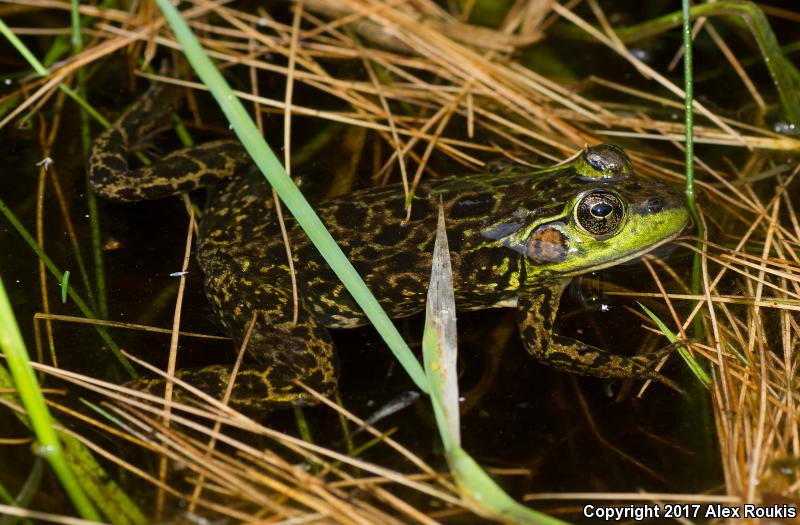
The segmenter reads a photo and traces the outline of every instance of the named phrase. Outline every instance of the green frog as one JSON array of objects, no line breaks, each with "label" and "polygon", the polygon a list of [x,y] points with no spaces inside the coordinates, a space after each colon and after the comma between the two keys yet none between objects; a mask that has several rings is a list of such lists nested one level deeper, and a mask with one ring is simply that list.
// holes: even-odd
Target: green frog
[{"label": "green frog", "polygon": [[[388,314],[393,317],[408,316],[424,310],[439,203],[443,204],[453,268],[456,304],[462,311],[516,306],[523,345],[534,357],[547,364],[579,374],[607,378],[663,378],[652,368],[660,353],[625,357],[555,333],[553,326],[562,292],[572,277],[633,259],[677,237],[690,217],[683,199],[661,182],[637,176],[624,150],[612,145],[596,145],[551,168],[538,170],[521,165],[497,164],[491,172],[422,182],[414,195],[410,220],[406,221],[405,198],[400,184],[362,190],[318,204],[316,211]],[[161,198],[208,186],[196,257],[204,274],[206,294],[219,320],[238,348],[255,317],[247,348],[249,359],[237,373],[231,404],[246,409],[303,403],[311,399],[297,380],[327,395],[336,387],[337,361],[328,329],[352,328],[367,323],[366,317],[294,220],[285,218],[299,295],[295,313],[290,265],[269,187],[238,141],[220,140],[176,151],[135,170],[129,163],[130,153],[167,126],[181,99],[173,88],[156,85],[97,138],[89,151],[88,174],[97,194],[121,202]],[[179,371],[178,376],[215,395],[225,391],[232,367],[221,364],[200,369]],[[159,381],[144,379],[139,386],[152,387]]]}]

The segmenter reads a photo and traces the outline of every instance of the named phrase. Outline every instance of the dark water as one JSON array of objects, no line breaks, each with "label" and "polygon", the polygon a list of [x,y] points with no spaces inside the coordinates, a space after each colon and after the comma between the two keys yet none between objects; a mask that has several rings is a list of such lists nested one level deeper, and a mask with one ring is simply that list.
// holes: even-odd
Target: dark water
[{"label": "dark water", "polygon": [[[642,399],[633,398],[639,384],[607,384],[593,378],[580,378],[545,367],[526,355],[518,340],[512,310],[460,314],[460,385],[470,409],[462,417],[463,446],[486,468],[521,469],[527,473],[497,478],[517,499],[534,492],[644,491],[686,493],[713,489],[722,482],[712,425],[696,384],[676,357],[663,372],[689,390],[692,402],[661,385],[653,385]],[[180,269],[187,221],[180,199],[122,206],[99,202],[103,243],[115,241],[119,247],[103,252],[108,286],[109,319],[170,327],[177,280],[169,274]],[[333,333],[343,361],[340,388],[345,407],[364,417],[413,386],[373,330],[368,328]],[[656,349],[665,341],[647,341],[638,319],[624,307],[638,308],[633,302],[601,297],[581,304],[589,292],[569,290],[561,307],[561,332],[625,354],[647,343]],[[42,157],[35,140],[38,129],[21,130],[8,127],[0,132],[5,164],[0,182],[0,195],[30,230],[35,224],[36,161]],[[0,272],[29,347],[34,348],[32,315],[40,310],[36,257],[4,219],[0,224]],[[76,110],[67,103],[59,139],[53,154],[84,257],[90,262],[88,213]],[[61,367],[108,379],[125,377],[92,328],[55,323],[55,338]],[[398,427],[396,438],[438,469],[445,469],[430,410],[424,399],[378,425],[382,428]],[[45,249],[61,269],[71,269],[74,286],[83,288],[52,190],[48,185],[45,216]],[[191,262],[181,329],[220,335],[204,297],[199,269]],[[34,460],[25,447],[0,446],[0,482],[12,492],[18,489]],[[169,338],[116,330],[111,333],[124,349],[164,366]],[[229,343],[182,340],[181,363],[193,364],[223,361],[233,356]],[[108,108],[120,108],[131,96],[126,86],[111,80],[123,70],[119,63],[111,63],[112,72],[98,75],[97,100]],[[324,408],[305,409],[315,441],[339,446],[341,439],[335,416]],[[655,290],[642,266],[604,272],[601,279],[639,291]],[[48,291],[53,312],[80,316],[73,304],[61,305],[58,286],[50,278]],[[422,338],[421,318],[398,321],[412,347]],[[330,170],[331,154],[306,164],[307,178],[324,177]],[[0,425],[8,436],[26,435],[26,430],[4,411],[0,411]],[[537,509],[558,509],[566,519],[580,519],[571,504],[536,503]],[[280,429],[296,433],[293,413],[287,412],[272,418]],[[383,452],[368,451],[364,457],[390,466],[398,465]],[[63,502],[39,496],[36,507],[64,510]],[[688,266],[685,253],[675,252],[671,261],[683,274]],[[147,491],[128,478],[123,482],[131,492],[144,495]],[[42,493],[59,493],[53,480],[46,475]],[[446,169],[448,163],[434,158],[437,169]],[[578,69],[592,67],[577,57]],[[66,402],[77,404],[69,391]]]},{"label": "dark water", "polygon": [[[513,309],[460,314],[460,384],[470,408],[462,420],[464,447],[485,467],[524,469],[529,473],[501,478],[505,487],[518,497],[535,492],[572,491],[702,491],[720,482],[716,451],[708,446],[709,426],[697,428],[696,406],[661,385],[653,385],[642,400],[608,398],[604,386],[618,392],[622,384],[605,385],[597,379],[580,378],[545,367],[527,356],[518,340]],[[170,327],[177,280],[169,274],[180,269],[187,219],[180,200],[169,200],[123,206],[99,202],[104,242],[113,239],[121,246],[103,254],[108,276],[109,319]],[[345,407],[364,417],[413,386],[372,329],[333,332],[342,362],[340,388]],[[590,312],[578,300],[590,291],[565,292],[563,332],[623,353],[637,349],[644,334],[633,315],[624,311],[625,302],[605,298],[595,301]],[[33,348],[31,316],[40,309],[35,257],[5,222],[0,230],[4,252],[0,269],[28,344]],[[55,335],[61,367],[116,381],[125,376],[91,328],[56,323]],[[394,437],[438,468],[445,469],[429,406],[422,400],[378,425],[382,428],[399,427]],[[28,227],[33,228],[35,170],[31,161],[37,157],[26,132],[5,131],[7,142],[20,160],[14,164],[16,184],[1,190]],[[202,291],[201,273],[192,261],[181,323],[184,330],[218,334]],[[59,267],[73,270],[73,283],[82,287],[52,198],[47,199],[46,249]],[[164,367],[170,338],[117,330],[111,332],[121,347]],[[84,250],[89,238],[80,162],[71,162],[58,174],[68,181],[70,208]],[[229,342],[206,342],[185,338],[181,345],[180,363],[194,365],[233,359],[233,349]],[[323,408],[305,409],[315,441],[341,447],[341,431],[334,415]],[[17,487],[32,460],[12,447],[0,447],[5,487]],[[602,277],[629,284],[641,292],[646,270],[628,267],[622,272],[606,272]],[[421,339],[422,321],[420,317],[398,321],[408,341],[413,345]],[[80,316],[72,304],[60,304],[58,286],[50,279],[49,292],[53,312]],[[297,433],[292,413],[288,412],[270,419],[286,432]],[[367,452],[365,458],[393,466],[394,461],[382,452]],[[673,378],[687,375],[675,359],[664,373]],[[11,435],[26,434],[18,425],[13,425]],[[601,303],[611,307],[609,312],[599,312]],[[684,386],[692,383],[691,377],[679,379]],[[625,459],[617,449],[635,460]]]}]

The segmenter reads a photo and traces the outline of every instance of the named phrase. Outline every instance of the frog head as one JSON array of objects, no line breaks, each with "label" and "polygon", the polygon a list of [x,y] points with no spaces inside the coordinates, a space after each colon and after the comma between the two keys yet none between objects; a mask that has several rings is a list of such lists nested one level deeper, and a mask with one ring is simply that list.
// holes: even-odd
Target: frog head
[{"label": "frog head", "polygon": [[516,228],[498,229],[492,226],[484,230],[484,237],[494,238],[496,243],[523,256],[528,281],[568,277],[612,266],[637,257],[675,238],[687,224],[689,216],[683,197],[661,182],[636,176],[629,159],[620,148],[610,145],[601,145],[585,149],[570,161],[540,174],[531,181],[530,190],[539,202],[544,191],[551,191],[550,205],[528,210],[523,207],[514,211]]}]

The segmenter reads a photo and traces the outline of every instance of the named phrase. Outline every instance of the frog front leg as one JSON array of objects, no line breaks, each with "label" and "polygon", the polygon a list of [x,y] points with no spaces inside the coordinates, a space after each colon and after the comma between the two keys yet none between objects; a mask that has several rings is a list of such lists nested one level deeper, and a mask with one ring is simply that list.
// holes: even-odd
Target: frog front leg
[{"label": "frog front leg", "polygon": [[252,163],[245,150],[238,141],[226,139],[209,142],[171,152],[163,157],[152,159],[152,163],[134,169],[128,161],[134,151],[171,124],[171,114],[180,107],[180,89],[162,84],[155,84],[116,121],[97,137],[90,148],[87,161],[89,180],[96,193],[109,200],[120,202],[128,202],[159,199],[188,192],[217,182],[249,168]]},{"label": "frog front leg", "polygon": [[604,378],[628,378],[653,379],[673,386],[672,382],[662,376],[652,368],[656,361],[663,356],[662,352],[630,357],[614,354],[572,338],[559,335],[552,330],[562,294],[567,282],[553,282],[540,285],[520,292],[517,305],[517,315],[520,332],[524,346],[535,358],[548,365],[582,375]]}]

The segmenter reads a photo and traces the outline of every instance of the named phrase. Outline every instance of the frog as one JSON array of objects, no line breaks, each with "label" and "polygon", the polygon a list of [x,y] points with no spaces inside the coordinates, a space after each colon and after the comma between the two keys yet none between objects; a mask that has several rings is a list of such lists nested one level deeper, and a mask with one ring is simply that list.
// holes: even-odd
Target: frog
[{"label": "frog", "polygon": [[[541,363],[581,375],[602,378],[654,379],[671,384],[654,366],[664,352],[627,356],[559,334],[554,325],[563,290],[574,277],[632,260],[676,238],[690,220],[684,197],[661,181],[638,175],[624,150],[612,144],[584,146],[576,155],[552,167],[537,169],[518,163],[496,163],[484,172],[421,181],[409,203],[400,183],[361,189],[316,204],[315,211],[390,317],[405,318],[424,310],[439,208],[443,210],[450,253],[456,306],[463,311],[503,307],[515,308],[523,347]],[[238,349],[245,342],[248,359],[239,368],[229,402],[235,408],[257,411],[315,402],[304,385],[323,395],[330,395],[337,387],[338,359],[329,330],[355,328],[369,321],[292,216],[284,217],[293,266],[290,262],[270,186],[236,139],[222,139],[178,149],[139,167],[131,164],[131,154],[172,124],[171,114],[180,109],[181,95],[165,84],[156,84],[95,139],[88,153],[88,176],[96,194],[116,202],[161,199],[206,187],[206,201],[199,228],[196,257],[204,277],[205,292],[217,320]],[[229,384],[233,364],[220,364],[176,371],[176,375],[212,395],[220,396]],[[137,388],[157,389],[164,379],[137,379]]]}]

